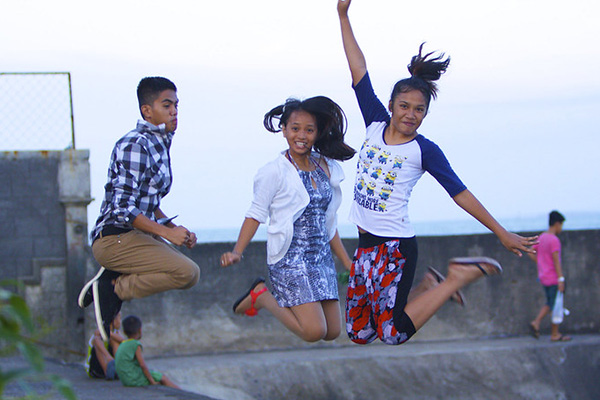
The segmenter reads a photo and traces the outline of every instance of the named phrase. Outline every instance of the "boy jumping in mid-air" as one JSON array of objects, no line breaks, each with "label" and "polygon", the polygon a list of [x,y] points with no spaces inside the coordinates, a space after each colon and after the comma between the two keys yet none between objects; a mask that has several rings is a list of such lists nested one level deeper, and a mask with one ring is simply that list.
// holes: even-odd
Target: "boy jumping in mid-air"
[{"label": "boy jumping in mid-air", "polygon": [[188,289],[198,282],[200,271],[198,265],[164,240],[165,239],[177,246],[184,245],[191,249],[196,243],[196,235],[184,227],[175,225],[160,209],[160,200],[169,193],[172,181],[170,156],[169,151],[178,121],[178,100],[175,86],[170,80],[160,77],[148,77],[141,80],[137,89],[138,102],[143,120],[138,121],[136,128],[117,141],[112,152],[105,192],[99,217],[91,233],[93,255],[102,267],[96,276],[83,287],[78,300],[80,307],[86,307],[94,301],[98,328],[104,341],[109,341],[109,325],[120,309],[122,301],[138,298],[173,289]]}]

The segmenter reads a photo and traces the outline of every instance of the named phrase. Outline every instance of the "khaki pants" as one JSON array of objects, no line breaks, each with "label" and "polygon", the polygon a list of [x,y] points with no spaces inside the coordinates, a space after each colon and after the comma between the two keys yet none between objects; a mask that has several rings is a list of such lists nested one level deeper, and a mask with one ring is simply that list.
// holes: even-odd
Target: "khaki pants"
[{"label": "khaki pants", "polygon": [[145,297],[157,293],[173,289],[187,289],[195,285],[199,281],[200,269],[196,263],[160,238],[135,229],[123,234],[100,237],[94,241],[92,248],[93,254],[98,263],[107,269],[121,273],[115,284],[115,292],[121,300],[126,300]]}]

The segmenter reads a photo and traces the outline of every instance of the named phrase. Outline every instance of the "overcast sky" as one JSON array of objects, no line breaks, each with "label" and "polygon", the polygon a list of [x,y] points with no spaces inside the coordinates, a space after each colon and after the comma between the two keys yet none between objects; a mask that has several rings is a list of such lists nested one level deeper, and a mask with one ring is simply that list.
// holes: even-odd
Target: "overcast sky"
[{"label": "overcast sky", "polygon": [[[97,217],[110,154],[114,141],[134,127],[139,114],[134,90],[142,76],[163,75],[177,83],[180,102],[179,125],[172,149],[174,184],[170,195],[164,199],[162,209],[169,215],[180,214],[176,222],[195,229],[238,228],[251,201],[253,174],[286,146],[283,137],[265,132],[261,122],[264,113],[290,96],[303,98],[324,94],[340,104],[349,118],[347,142],[359,149],[364,136],[364,125],[350,85],[350,77],[342,48],[335,0],[177,1],[3,1],[0,16],[0,71],[71,71],[77,148],[91,150],[92,194],[96,199],[89,207],[89,229]],[[527,0],[494,2],[425,0],[416,3],[393,0],[354,0],[350,12],[355,33],[365,55],[376,92],[385,105],[394,82],[407,76],[406,65],[424,40],[427,50],[442,50],[453,58],[448,72],[439,82],[440,94],[419,132],[438,143],[465,184],[499,220],[547,214],[552,208],[568,212],[597,212],[600,201],[600,177],[597,156],[600,146],[600,45],[599,3],[595,0],[555,1]],[[469,219],[428,175],[416,187],[409,207],[413,222]],[[340,223],[346,225],[356,161],[345,162],[344,202],[339,215]]]}]

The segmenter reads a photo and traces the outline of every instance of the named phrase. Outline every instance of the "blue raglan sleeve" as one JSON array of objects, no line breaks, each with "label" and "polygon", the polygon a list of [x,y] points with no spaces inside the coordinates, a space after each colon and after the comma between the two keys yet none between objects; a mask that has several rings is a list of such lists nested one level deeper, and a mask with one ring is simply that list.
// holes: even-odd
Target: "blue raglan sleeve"
[{"label": "blue raglan sleeve", "polygon": [[415,138],[421,147],[422,155],[422,165],[423,169],[430,173],[447,192],[452,198],[466,189],[466,187],[451,167],[446,157],[440,148],[433,142],[420,135]]},{"label": "blue raglan sleeve", "polygon": [[373,89],[368,72],[367,72],[360,82],[353,86],[363,118],[367,127],[374,122],[389,122],[390,118],[386,108],[377,97]]}]

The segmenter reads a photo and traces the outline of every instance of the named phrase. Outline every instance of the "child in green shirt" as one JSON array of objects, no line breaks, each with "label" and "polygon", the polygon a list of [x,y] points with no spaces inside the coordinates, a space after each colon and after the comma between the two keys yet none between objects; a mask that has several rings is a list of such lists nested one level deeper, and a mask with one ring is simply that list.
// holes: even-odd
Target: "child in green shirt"
[{"label": "child in green shirt", "polygon": [[158,372],[149,370],[143,357],[142,352],[142,346],[139,340],[142,338],[142,322],[136,315],[131,315],[122,320],[122,327],[124,332],[128,339],[122,342],[118,348],[115,357],[116,371],[120,379],[124,386],[143,386],[160,384],[179,389],[181,388],[175,384],[165,375]]}]

